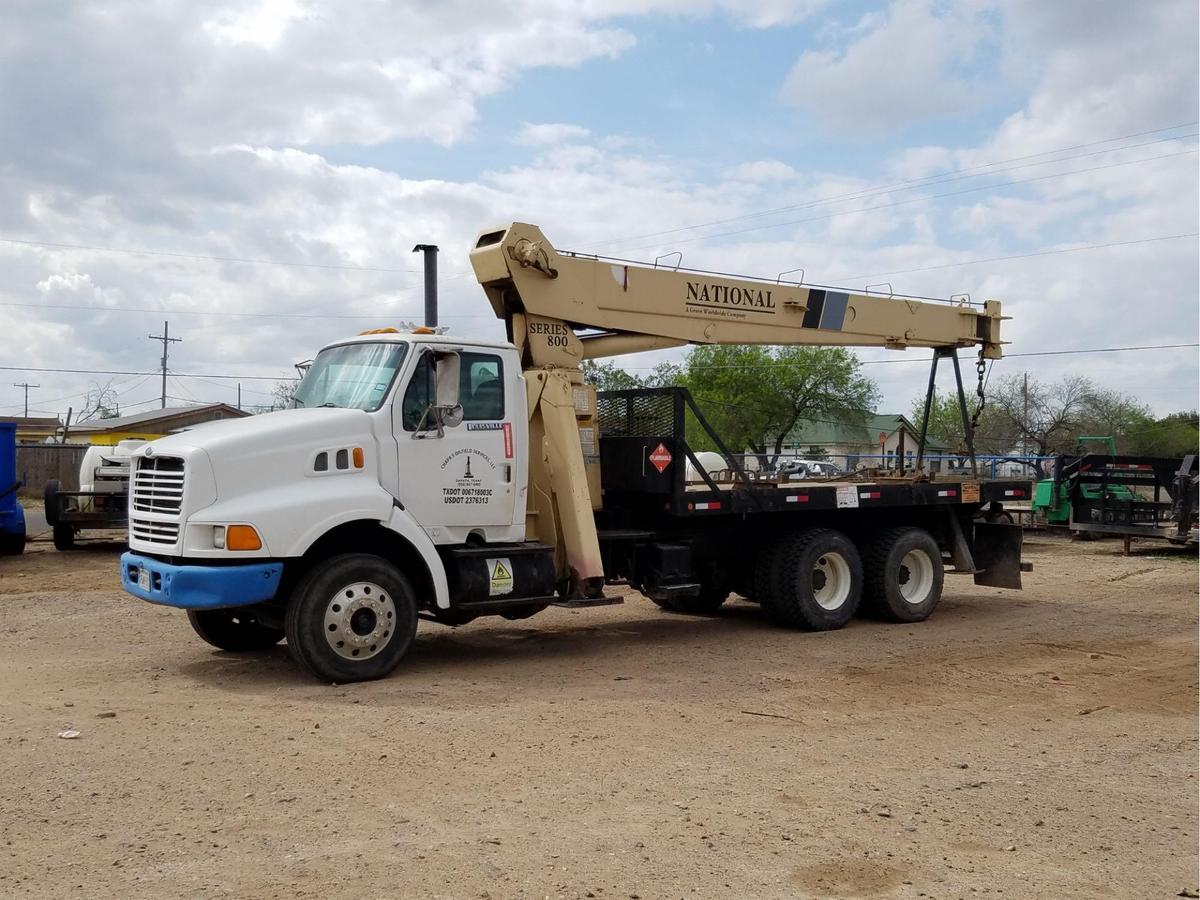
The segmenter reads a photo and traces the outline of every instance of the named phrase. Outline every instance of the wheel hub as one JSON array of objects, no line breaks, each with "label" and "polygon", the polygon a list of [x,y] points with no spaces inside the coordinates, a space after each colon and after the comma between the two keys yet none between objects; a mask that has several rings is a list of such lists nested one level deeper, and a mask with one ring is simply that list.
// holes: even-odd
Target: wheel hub
[{"label": "wheel hub", "polygon": [[824,610],[838,610],[849,598],[851,587],[850,566],[840,553],[828,552],[817,559],[814,564],[812,574],[812,590],[814,599]]},{"label": "wheel hub", "polygon": [[324,618],[324,636],[330,648],[341,657],[357,661],[368,659],[382,651],[392,639],[396,622],[396,608],[391,598],[380,585],[370,582],[357,582],[339,589],[327,602]]},{"label": "wheel hub", "polygon": [[916,605],[925,601],[933,590],[934,580],[934,567],[933,562],[927,553],[920,549],[913,549],[904,555],[899,566],[897,579],[900,597],[907,603]]}]

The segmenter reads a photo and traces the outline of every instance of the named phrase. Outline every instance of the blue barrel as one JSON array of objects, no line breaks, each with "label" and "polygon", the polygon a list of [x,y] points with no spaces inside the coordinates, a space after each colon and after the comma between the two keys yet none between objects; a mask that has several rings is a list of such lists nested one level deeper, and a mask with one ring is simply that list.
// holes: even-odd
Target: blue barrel
[{"label": "blue barrel", "polygon": [[10,554],[21,553],[24,548],[26,532],[24,512],[16,497],[20,484],[16,470],[16,423],[0,423],[0,554]]}]

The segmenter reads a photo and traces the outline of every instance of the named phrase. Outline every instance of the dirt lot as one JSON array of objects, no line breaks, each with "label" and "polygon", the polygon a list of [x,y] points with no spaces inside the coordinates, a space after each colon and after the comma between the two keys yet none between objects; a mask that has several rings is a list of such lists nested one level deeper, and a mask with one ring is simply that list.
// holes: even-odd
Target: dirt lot
[{"label": "dirt lot", "polygon": [[[1116,543],[1079,544],[1039,537],[1026,544],[1035,569],[1023,594],[976,588],[962,576],[949,576],[945,600],[931,621],[915,627],[856,622],[841,632],[803,635],[769,627],[754,606],[738,601],[714,619],[670,615],[643,600],[591,611],[551,610],[525,623],[483,620],[455,631],[423,623],[414,652],[398,674],[385,682],[336,687],[312,682],[289,663],[285,648],[249,658],[215,652],[193,636],[182,613],[142,604],[119,592],[113,550],[59,554],[39,543],[25,557],[0,560],[0,895],[47,897],[779,898],[794,897],[1171,897],[1197,888],[1197,567],[1194,555],[1149,548],[1123,558]],[[82,733],[74,741],[57,737],[69,725]]]}]

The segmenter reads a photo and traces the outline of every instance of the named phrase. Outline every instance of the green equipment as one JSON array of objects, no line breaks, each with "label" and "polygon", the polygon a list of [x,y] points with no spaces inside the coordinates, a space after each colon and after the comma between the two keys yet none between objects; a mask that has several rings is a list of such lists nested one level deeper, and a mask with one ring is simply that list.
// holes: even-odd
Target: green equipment
[{"label": "green equipment", "polygon": [[[1076,438],[1074,455],[1059,455],[1055,460],[1052,477],[1040,480],[1035,484],[1034,497],[1031,505],[1034,518],[1049,527],[1069,528],[1071,517],[1073,488],[1083,497],[1090,500],[1100,500],[1100,489],[1097,485],[1079,482],[1077,478],[1080,462],[1086,455],[1087,445],[1098,443],[1104,446],[1109,457],[1115,458],[1117,454],[1116,440],[1109,436],[1080,436]],[[1111,500],[1134,501],[1139,498],[1130,487],[1122,484],[1111,484],[1104,487]]]}]

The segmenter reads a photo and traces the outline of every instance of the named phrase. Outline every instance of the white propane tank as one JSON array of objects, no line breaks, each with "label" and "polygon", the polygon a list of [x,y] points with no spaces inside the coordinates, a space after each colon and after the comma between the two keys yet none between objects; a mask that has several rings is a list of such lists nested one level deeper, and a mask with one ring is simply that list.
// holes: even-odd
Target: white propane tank
[{"label": "white propane tank", "polygon": [[131,454],[138,448],[148,442],[143,439],[125,439],[112,446],[92,445],[86,450],[80,467],[79,478],[79,491],[87,493],[124,493],[128,487]]}]

